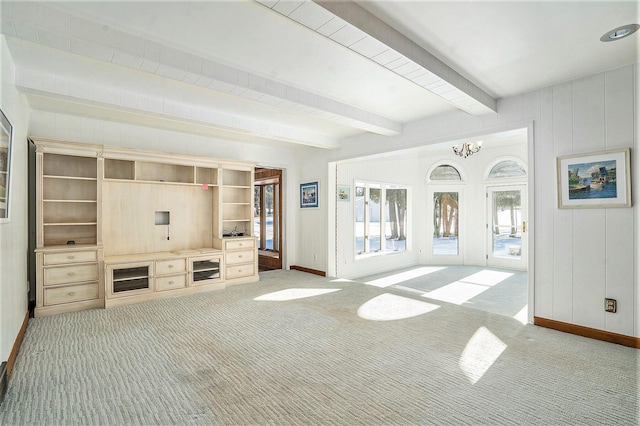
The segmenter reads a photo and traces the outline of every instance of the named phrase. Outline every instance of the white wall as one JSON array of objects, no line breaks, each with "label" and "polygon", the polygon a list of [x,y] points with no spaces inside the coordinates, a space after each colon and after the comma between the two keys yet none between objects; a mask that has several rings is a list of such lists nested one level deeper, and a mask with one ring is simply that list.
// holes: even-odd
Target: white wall
[{"label": "white wall", "polygon": [[7,361],[28,310],[27,254],[28,250],[27,181],[27,166],[28,146],[26,141],[29,109],[23,96],[18,94],[13,83],[15,71],[14,63],[6,44],[5,37],[0,38],[0,67],[1,72],[0,107],[10,121],[13,127],[13,137],[10,190],[10,222],[0,224],[0,293],[0,361]]},{"label": "white wall", "polygon": [[[633,191],[633,208],[559,210],[557,206],[556,156],[627,147],[633,148],[634,164],[639,165],[637,128],[640,124],[637,108],[637,64],[501,100],[498,104],[498,113],[475,118],[465,113],[453,113],[405,125],[403,134],[395,137],[361,135],[345,141],[342,148],[313,160],[321,163],[343,160],[517,128],[525,127],[533,121],[533,158],[529,158],[530,173],[534,173],[535,209],[535,222],[531,224],[535,243],[535,259],[534,282],[535,298],[534,315],[541,317],[631,336],[640,336],[640,290],[638,282],[638,223],[637,190]],[[302,218],[296,231],[299,242],[328,238],[328,221],[323,224]],[[605,297],[618,299],[618,313],[605,313],[603,307]],[[312,263],[308,257],[302,256],[298,262],[305,267]],[[639,187],[636,168],[632,167],[635,188]],[[352,238],[348,235],[337,238]]]},{"label": "white wall", "polygon": [[[497,159],[518,159],[526,164],[527,157],[526,136],[522,136],[520,144],[509,143],[502,146],[484,147],[480,153],[466,159],[454,155],[451,150],[429,150],[419,149],[379,158],[365,158],[332,163],[329,168],[330,180],[336,181],[338,185],[348,185],[353,189],[355,181],[375,182],[407,185],[410,189],[410,197],[408,251],[389,255],[356,257],[354,246],[354,201],[336,203],[337,220],[328,222],[328,233],[338,235],[335,258],[330,251],[328,267],[329,274],[345,278],[355,278],[412,265],[429,262],[429,242],[432,232],[430,228],[432,217],[431,206],[427,195],[429,187],[434,187],[437,183],[427,184],[428,172],[443,161],[456,167],[464,179],[455,186],[463,188],[460,208],[461,226],[465,228],[464,237],[461,241],[461,255],[455,259],[442,258],[438,259],[439,264],[448,263],[452,264],[485,265],[484,248],[486,241],[485,222],[486,224],[485,175]],[[441,188],[452,187],[448,182],[438,186]]]}]

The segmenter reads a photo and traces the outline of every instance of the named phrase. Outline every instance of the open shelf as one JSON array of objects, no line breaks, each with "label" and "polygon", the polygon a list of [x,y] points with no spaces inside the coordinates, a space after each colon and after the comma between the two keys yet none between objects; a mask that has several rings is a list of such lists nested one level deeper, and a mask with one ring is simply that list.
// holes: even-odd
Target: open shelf
[{"label": "open shelf", "polygon": [[224,221],[252,221],[252,212],[251,205],[247,203],[227,203],[223,204],[222,219]]},{"label": "open shelf", "polygon": [[96,244],[97,240],[97,227],[95,223],[67,223],[61,224],[59,223],[43,225],[43,234],[44,246],[67,245],[92,244]]},{"label": "open shelf", "polygon": [[188,183],[194,183],[194,168],[191,166],[178,165],[162,163],[142,162],[136,162],[136,180],[146,181],[161,182]]},{"label": "open shelf", "polygon": [[43,200],[74,200],[97,201],[97,180],[94,178],[78,178],[43,176]]},{"label": "open shelf", "polygon": [[252,183],[252,173],[249,171],[223,169],[223,180],[222,184],[225,186],[247,187],[251,187]]},{"label": "open shelf", "polygon": [[196,184],[202,184],[217,185],[217,169],[214,168],[196,167]]},{"label": "open shelf", "polygon": [[133,161],[113,159],[105,159],[104,170],[104,179],[112,179],[131,180],[135,179],[135,162]]},{"label": "open shelf", "polygon": [[97,208],[96,201],[44,200],[43,219],[43,225],[47,226],[55,223],[96,224],[97,220]]},{"label": "open shelf", "polygon": [[97,159],[92,157],[85,157],[46,153],[44,154],[43,175],[48,176],[54,176],[80,178],[97,178]]}]

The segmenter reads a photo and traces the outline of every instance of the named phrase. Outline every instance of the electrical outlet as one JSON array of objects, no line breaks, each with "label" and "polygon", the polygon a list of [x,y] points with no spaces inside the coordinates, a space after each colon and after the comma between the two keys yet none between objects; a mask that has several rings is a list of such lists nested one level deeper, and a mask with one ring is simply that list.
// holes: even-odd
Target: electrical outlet
[{"label": "electrical outlet", "polygon": [[617,309],[617,303],[616,299],[605,298],[605,311],[608,312],[612,313],[616,313]]},{"label": "electrical outlet", "polygon": [[318,255],[316,254],[313,255],[313,260],[316,261],[318,260]]}]

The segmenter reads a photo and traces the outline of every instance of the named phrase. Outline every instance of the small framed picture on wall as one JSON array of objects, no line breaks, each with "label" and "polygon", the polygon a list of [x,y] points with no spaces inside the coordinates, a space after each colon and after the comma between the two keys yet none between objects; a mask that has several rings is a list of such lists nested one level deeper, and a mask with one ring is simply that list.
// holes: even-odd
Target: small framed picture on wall
[{"label": "small framed picture on wall", "polygon": [[300,184],[300,208],[318,208],[319,204],[318,205],[319,191],[318,181],[314,181],[316,182],[311,182]]},{"label": "small framed picture on wall", "polygon": [[350,187],[348,186],[338,186],[337,189],[337,201],[342,202],[349,202],[350,200]]}]

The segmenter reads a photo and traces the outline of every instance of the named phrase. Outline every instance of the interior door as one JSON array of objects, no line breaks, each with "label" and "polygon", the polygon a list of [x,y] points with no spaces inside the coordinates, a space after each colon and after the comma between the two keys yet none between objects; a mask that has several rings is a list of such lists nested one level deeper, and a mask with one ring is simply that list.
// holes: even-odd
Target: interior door
[{"label": "interior door", "polygon": [[499,186],[487,186],[487,266],[501,268],[527,270],[527,195],[526,185]]},{"label": "interior door", "polygon": [[257,238],[260,270],[282,269],[282,263],[282,197],[281,192],[282,170],[261,168],[255,170],[254,197],[254,234]]},{"label": "interior door", "polygon": [[463,201],[463,196],[462,187],[458,185],[447,185],[445,186],[433,186],[429,188],[428,194],[430,217],[430,235],[428,239],[428,258],[430,263],[439,264],[463,264],[463,252],[462,248],[463,240],[463,230],[460,206]]}]

